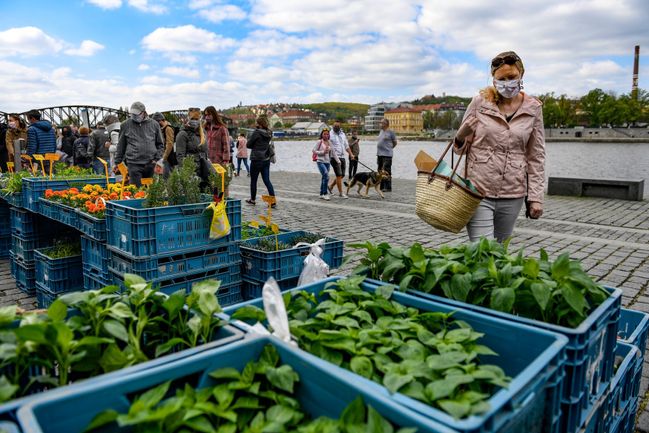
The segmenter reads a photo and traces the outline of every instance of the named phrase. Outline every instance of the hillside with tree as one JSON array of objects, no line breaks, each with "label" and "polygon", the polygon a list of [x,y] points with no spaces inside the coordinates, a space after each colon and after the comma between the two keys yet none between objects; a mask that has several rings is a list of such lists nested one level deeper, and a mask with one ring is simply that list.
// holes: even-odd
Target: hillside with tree
[{"label": "hillside with tree", "polygon": [[356,116],[365,117],[370,106],[366,104],[341,102],[324,102],[326,103],[306,104],[301,105],[302,108],[309,109],[315,112],[324,114],[325,119],[329,121],[331,120],[340,119],[344,120]]}]

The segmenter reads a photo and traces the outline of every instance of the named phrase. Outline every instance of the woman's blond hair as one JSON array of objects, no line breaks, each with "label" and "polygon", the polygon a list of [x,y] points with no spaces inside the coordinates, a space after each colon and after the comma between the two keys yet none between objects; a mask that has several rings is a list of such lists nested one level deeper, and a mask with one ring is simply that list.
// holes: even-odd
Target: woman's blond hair
[{"label": "woman's blond hair", "polygon": [[[188,111],[188,119],[193,120],[199,120],[200,122],[201,113],[200,109],[196,108],[190,108]],[[203,126],[201,121],[199,128],[200,145],[204,145],[206,141],[206,139]]]}]

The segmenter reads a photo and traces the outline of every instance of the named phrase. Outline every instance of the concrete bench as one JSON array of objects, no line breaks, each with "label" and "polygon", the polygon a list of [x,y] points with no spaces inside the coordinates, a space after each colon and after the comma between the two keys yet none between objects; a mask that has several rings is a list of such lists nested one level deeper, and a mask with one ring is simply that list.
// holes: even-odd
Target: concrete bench
[{"label": "concrete bench", "polygon": [[550,177],[548,184],[548,195],[555,195],[597,197],[610,198],[639,201],[643,200],[644,179],[588,179],[576,178]]}]

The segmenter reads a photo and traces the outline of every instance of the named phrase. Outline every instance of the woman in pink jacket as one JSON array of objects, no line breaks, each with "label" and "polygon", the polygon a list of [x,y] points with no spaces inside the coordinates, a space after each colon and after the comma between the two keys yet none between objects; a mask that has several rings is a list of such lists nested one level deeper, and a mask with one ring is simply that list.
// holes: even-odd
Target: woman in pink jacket
[{"label": "woman in pink jacket", "polygon": [[495,238],[501,242],[511,236],[515,222],[527,197],[527,216],[535,220],[543,214],[543,204],[545,181],[545,147],[542,104],[539,100],[521,92],[524,69],[522,61],[516,53],[509,51],[497,55],[491,62],[491,74],[493,78],[493,86],[482,90],[469,104],[462,123],[455,137],[455,152],[459,154],[464,146],[468,146],[468,178],[484,192],[485,196],[476,212],[466,227],[472,242],[482,237]]}]

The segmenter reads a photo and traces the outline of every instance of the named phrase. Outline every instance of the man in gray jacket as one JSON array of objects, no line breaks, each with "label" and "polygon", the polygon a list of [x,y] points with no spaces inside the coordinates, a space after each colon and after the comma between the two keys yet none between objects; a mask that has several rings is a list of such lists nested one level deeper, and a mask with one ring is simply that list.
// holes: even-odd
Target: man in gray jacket
[{"label": "man in gray jacket", "polygon": [[100,158],[108,162],[109,158],[109,153],[110,139],[108,131],[105,128],[104,121],[97,122],[97,127],[90,135],[88,153],[92,158],[92,167],[95,173],[100,174],[104,174],[104,165],[96,158]]},{"label": "man in gray jacket", "polygon": [[125,160],[129,173],[130,183],[140,187],[142,178],[149,178],[153,176],[156,162],[163,157],[164,145],[159,123],[148,117],[144,104],[140,102],[134,102],[130,108],[131,118],[122,123],[120,131],[115,162],[116,166]]}]

